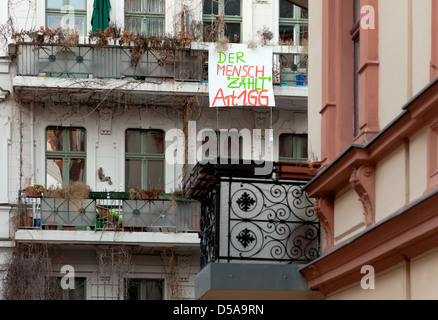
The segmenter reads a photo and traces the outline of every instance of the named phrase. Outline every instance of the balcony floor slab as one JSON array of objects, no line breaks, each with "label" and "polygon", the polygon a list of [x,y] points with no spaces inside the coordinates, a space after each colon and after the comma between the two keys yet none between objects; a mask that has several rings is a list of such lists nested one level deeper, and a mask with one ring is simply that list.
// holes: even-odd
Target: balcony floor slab
[{"label": "balcony floor slab", "polygon": [[317,291],[310,290],[306,280],[299,271],[299,266],[292,264],[282,265],[264,264],[222,263],[210,263],[203,268],[198,274],[195,279],[195,298],[198,300],[303,300],[315,300],[323,298],[322,294]]},{"label": "balcony floor slab", "polygon": [[108,244],[131,245],[156,246],[157,247],[163,246],[199,247],[199,238],[197,233],[171,233],[149,232],[131,232],[109,231],[81,231],[61,230],[57,231],[53,230],[32,230],[20,229],[15,234],[15,242],[34,243],[61,244]]}]

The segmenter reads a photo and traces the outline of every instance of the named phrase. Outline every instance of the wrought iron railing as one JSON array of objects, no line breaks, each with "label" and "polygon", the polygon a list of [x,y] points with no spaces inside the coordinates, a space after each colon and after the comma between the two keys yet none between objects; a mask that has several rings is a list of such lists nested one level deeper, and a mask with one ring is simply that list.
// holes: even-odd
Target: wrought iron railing
[{"label": "wrought iron railing", "polygon": [[[147,78],[154,78],[178,81],[203,82],[208,81],[208,51],[199,49],[187,49],[174,51],[170,56],[158,50],[147,50],[140,59],[132,59],[132,47],[126,46],[107,46],[98,49],[90,44],[80,44],[74,47],[64,48],[61,52],[56,44],[46,44],[40,45],[33,43],[18,43],[17,48],[17,76],[31,76],[116,79],[127,78],[133,78],[139,80],[143,80]],[[273,53],[273,76],[275,84],[303,86],[307,84],[307,66],[301,54],[297,53]]]},{"label": "wrought iron railing", "polygon": [[196,201],[168,199],[140,200],[130,200],[126,198],[119,199],[110,197],[105,198],[79,199],[59,199],[40,197],[28,197],[22,192],[19,197],[18,209],[19,215],[19,228],[44,229],[102,230],[129,231],[160,232],[200,232],[200,203]]},{"label": "wrought iron railing", "polygon": [[313,203],[302,189],[303,184],[291,181],[277,181],[235,178],[228,177],[217,180],[203,196],[201,200],[201,267],[211,262],[260,261],[282,263],[305,263],[313,260],[318,257],[320,249],[320,224],[313,210]]}]

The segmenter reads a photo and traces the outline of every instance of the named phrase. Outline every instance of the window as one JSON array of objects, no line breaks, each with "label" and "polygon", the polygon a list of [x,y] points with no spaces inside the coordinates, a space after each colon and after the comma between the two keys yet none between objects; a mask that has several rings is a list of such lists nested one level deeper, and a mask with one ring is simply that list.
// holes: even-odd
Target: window
[{"label": "window", "polygon": [[303,43],[304,39],[308,39],[308,11],[295,5],[289,0],[280,0],[279,15],[279,37],[280,41],[284,43],[288,43],[292,42],[296,45],[300,45]]},{"label": "window", "polygon": [[48,127],[46,131],[46,182],[47,186],[62,186],[74,181],[85,182],[86,148],[86,130],[82,128]]},{"label": "window", "polygon": [[354,0],[353,7],[353,12],[354,24],[351,33],[352,38],[354,47],[354,68],[353,72],[354,82],[354,90],[353,121],[353,125],[354,137],[358,136],[360,132],[359,115],[359,81],[360,73],[359,75],[360,61],[360,4],[360,0]]},{"label": "window", "polygon": [[308,157],[308,140],[307,135],[303,134],[302,135],[296,134],[282,134],[279,138],[279,161],[291,161],[298,162],[307,161]]},{"label": "window", "polygon": [[164,141],[164,132],[157,130],[141,130],[127,129],[125,136],[125,184],[127,191],[131,188],[139,188],[146,189],[152,187],[163,188],[165,160]]},{"label": "window", "polygon": [[243,159],[243,145],[244,141],[246,141],[240,132],[230,131],[218,132],[211,130],[205,130],[201,132],[203,138],[201,148],[203,160],[215,161],[219,158],[234,160],[239,160]]},{"label": "window", "polygon": [[66,289],[62,291],[62,299],[65,300],[86,300],[86,278],[79,278],[75,277],[74,280],[74,289]]},{"label": "window", "polygon": [[128,279],[127,284],[128,288],[127,288],[125,296],[125,300],[163,300],[163,280],[139,279]]},{"label": "window", "polygon": [[125,28],[136,34],[142,33],[146,35],[164,35],[164,23],[165,19],[164,8],[164,0],[125,0]]},{"label": "window", "polygon": [[68,32],[75,28],[80,36],[86,36],[87,28],[87,0],[46,0],[46,26],[52,29],[61,28]]},{"label": "window", "polygon": [[[239,43],[241,38],[241,25],[242,21],[241,10],[241,0],[204,0],[203,13],[204,30],[206,30],[204,37],[204,41],[216,41],[215,37],[219,38],[228,37],[229,41],[233,43]],[[222,20],[218,17],[223,17],[223,24],[217,22]]]}]

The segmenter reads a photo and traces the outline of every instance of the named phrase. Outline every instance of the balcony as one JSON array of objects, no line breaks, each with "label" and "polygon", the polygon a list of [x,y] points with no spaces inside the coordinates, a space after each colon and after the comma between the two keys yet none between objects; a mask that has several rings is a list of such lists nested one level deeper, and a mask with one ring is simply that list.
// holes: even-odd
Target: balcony
[{"label": "balcony", "polygon": [[320,256],[320,224],[313,210],[313,200],[308,198],[302,186],[316,173],[316,168],[309,168],[307,164],[273,163],[273,171],[265,176],[254,176],[255,165],[196,165],[185,188],[186,194],[201,202],[201,270],[196,279],[196,295],[198,299],[224,299],[228,295],[249,298],[263,298],[268,293],[278,298],[290,298],[311,297],[314,293],[310,291],[305,280],[299,272],[299,265],[309,263]]},{"label": "balcony", "polygon": [[117,192],[92,192],[89,199],[57,199],[40,196],[27,196],[24,192],[20,194],[18,207],[19,217],[19,229],[38,230],[65,230],[88,231],[143,232],[176,233],[197,233],[200,229],[200,203],[192,200],[174,199],[168,195],[160,195],[158,199],[148,200],[129,200],[129,193]]},{"label": "balcony", "polygon": [[[204,83],[208,81],[208,44],[194,43],[189,48],[168,52],[157,50],[147,50],[139,60],[132,57],[132,46],[107,46],[97,49],[91,44],[82,44],[60,51],[56,44],[39,44],[23,42],[11,47],[12,55],[17,57],[17,76],[47,77],[117,79],[129,79],[140,80],[153,79],[169,81],[178,81]],[[307,65],[303,62],[300,47],[274,47],[273,62],[274,84],[288,86],[307,86]]]}]

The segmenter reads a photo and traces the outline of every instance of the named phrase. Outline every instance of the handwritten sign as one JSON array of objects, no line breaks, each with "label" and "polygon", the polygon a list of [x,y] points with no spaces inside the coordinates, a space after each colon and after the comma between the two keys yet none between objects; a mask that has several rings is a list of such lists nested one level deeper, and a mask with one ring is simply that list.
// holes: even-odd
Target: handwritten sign
[{"label": "handwritten sign", "polygon": [[230,44],[227,50],[221,51],[216,48],[215,44],[211,44],[209,48],[209,93],[210,107],[260,106],[271,107],[275,106],[273,90],[272,65],[272,47],[263,47],[252,49],[248,48],[246,44]]}]

